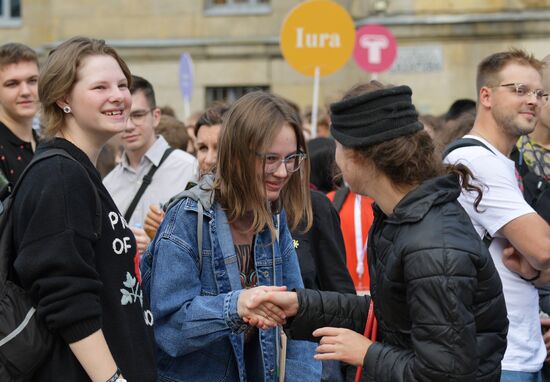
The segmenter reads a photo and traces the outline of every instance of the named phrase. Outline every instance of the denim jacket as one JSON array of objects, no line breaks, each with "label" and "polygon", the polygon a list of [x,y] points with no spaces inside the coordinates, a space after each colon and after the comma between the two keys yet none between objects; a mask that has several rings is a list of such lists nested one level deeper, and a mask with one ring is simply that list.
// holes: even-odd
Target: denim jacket
[{"label": "denim jacket", "polygon": [[[244,357],[244,330],[248,327],[237,314],[237,301],[242,290],[239,272],[231,234],[226,215],[217,202],[203,211],[202,272],[198,263],[197,224],[198,206],[196,201],[188,197],[172,205],[169,209],[155,238],[144,255],[141,264],[143,288],[149,295],[155,320],[154,329],[158,350],[158,381],[247,381]],[[255,236],[254,255],[258,285],[285,285],[290,289],[303,287],[298,261],[283,211],[280,220],[280,238],[272,250],[270,229],[265,229]],[[305,341],[288,340],[285,380],[289,382],[296,381],[320,381],[321,363],[313,359],[316,344]],[[259,330],[260,348],[258,370],[248,370],[251,374],[264,376],[265,381],[277,381],[277,329]]]}]

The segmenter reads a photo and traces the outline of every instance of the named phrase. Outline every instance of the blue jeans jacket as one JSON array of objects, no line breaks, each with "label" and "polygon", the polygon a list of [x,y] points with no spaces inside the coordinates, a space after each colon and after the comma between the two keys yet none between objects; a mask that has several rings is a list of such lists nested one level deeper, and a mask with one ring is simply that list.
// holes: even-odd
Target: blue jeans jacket
[{"label": "blue jeans jacket", "polygon": [[[247,381],[244,357],[244,330],[248,327],[237,314],[237,300],[242,290],[235,252],[226,214],[217,203],[203,213],[202,273],[199,269],[197,245],[197,201],[185,198],[168,210],[165,218],[155,238],[143,256],[141,267],[144,292],[149,294],[153,314],[155,319],[154,328],[158,350],[158,381]],[[254,254],[258,285],[285,285],[290,289],[303,287],[298,261],[283,212],[280,221],[280,239],[272,250],[270,230],[265,229],[255,237]],[[287,350],[285,380],[289,382],[296,381],[320,381],[321,363],[313,359],[316,344],[310,342],[289,340]],[[263,375],[265,381],[277,381],[277,329],[260,330],[258,352],[258,370],[248,370],[249,375]]]}]

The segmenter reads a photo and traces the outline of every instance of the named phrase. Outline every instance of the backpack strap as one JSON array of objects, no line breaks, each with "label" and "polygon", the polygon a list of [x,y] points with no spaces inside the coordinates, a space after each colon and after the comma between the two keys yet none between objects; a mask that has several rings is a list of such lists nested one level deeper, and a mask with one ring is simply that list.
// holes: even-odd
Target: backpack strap
[{"label": "backpack strap", "polygon": [[342,187],[337,189],[334,196],[333,203],[334,207],[339,213],[350,191],[349,187],[345,186]]},{"label": "backpack strap", "polygon": [[472,138],[459,138],[448,145],[443,152],[442,157],[444,159],[453,151],[460,148],[464,147],[468,147],[477,146],[482,147],[494,154],[495,154],[489,147],[482,142],[476,139]]},{"label": "backpack strap", "polygon": [[64,150],[59,148],[54,148],[35,155],[29,164],[22,173],[12,191],[12,195],[15,195],[17,190],[22,182],[22,180],[33,165],[43,160],[56,156],[61,156],[70,159],[79,165],[82,169],[88,180],[93,191],[96,204],[95,218],[96,238],[100,238],[102,229],[101,220],[101,210],[102,204],[97,189],[88,172],[81,163]]},{"label": "backpack strap", "polygon": [[[15,196],[27,174],[34,165],[42,161],[55,156],[62,156],[71,160],[79,164],[86,175],[89,181],[94,194],[96,206],[95,217],[94,223],[96,228],[95,233],[96,238],[101,237],[101,201],[95,185],[83,165],[64,150],[59,148],[55,148],[36,154],[20,175],[8,198],[4,201],[0,203],[0,250],[3,255],[10,252],[12,238],[4,237],[4,234],[10,234],[13,217],[11,212]],[[0,281],[4,282],[10,272],[10,265],[13,259],[9,256],[0,256]]]},{"label": "backpack strap", "polygon": [[[487,150],[496,155],[489,147],[482,142],[476,139],[472,138],[459,138],[453,142],[448,145],[443,152],[442,157],[443,159],[447,157],[451,152],[459,148],[466,147],[470,147],[477,146],[482,147]],[[482,239],[483,242],[488,250],[494,238],[486,231]]]},{"label": "backpack strap", "polygon": [[141,198],[148,187],[151,183],[154,175],[157,170],[163,163],[167,158],[176,148],[168,147],[165,151],[157,167],[154,163],[147,174],[143,177],[141,185],[129,206],[124,215],[124,219],[129,222]]},{"label": "backpack strap", "polygon": [[203,273],[202,272],[202,254],[203,232],[203,216],[204,210],[202,205],[199,200],[198,202],[197,200],[198,211],[197,222],[197,234],[198,252],[199,270],[199,274]]}]

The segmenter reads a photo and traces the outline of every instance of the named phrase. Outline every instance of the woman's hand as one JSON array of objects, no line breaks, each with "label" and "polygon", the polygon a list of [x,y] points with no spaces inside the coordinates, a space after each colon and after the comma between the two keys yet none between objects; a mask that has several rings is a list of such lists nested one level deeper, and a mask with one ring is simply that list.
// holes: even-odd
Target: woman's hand
[{"label": "woman's hand", "polygon": [[510,245],[503,250],[502,262],[509,270],[517,274],[526,279],[530,279],[540,274],[540,272],[531,266],[525,257],[520,253],[512,246]]},{"label": "woman's hand", "polygon": [[144,221],[144,229],[146,233],[151,240],[155,237],[157,231],[164,218],[165,214],[163,210],[157,205],[153,204],[149,205],[149,210]]},{"label": "woman's hand", "polygon": [[283,311],[286,317],[291,317],[296,315],[299,307],[298,300],[296,292],[276,291],[271,291],[261,294],[257,294],[252,298],[251,302],[251,306],[254,307],[261,306],[259,305],[270,303],[276,306]]},{"label": "woman's hand", "polygon": [[283,310],[271,302],[265,301],[262,297],[269,292],[280,293],[286,290],[286,286],[261,286],[244,290],[240,294],[237,304],[237,314],[248,324],[262,329],[266,329],[284,324],[286,321],[286,315]]},{"label": "woman's hand", "polygon": [[319,345],[316,350],[317,354],[313,357],[317,360],[338,360],[358,367],[363,365],[363,362],[368,349],[372,343],[369,339],[360,334],[348,329],[328,327],[324,327],[316,330],[312,333],[314,337],[322,337]]}]

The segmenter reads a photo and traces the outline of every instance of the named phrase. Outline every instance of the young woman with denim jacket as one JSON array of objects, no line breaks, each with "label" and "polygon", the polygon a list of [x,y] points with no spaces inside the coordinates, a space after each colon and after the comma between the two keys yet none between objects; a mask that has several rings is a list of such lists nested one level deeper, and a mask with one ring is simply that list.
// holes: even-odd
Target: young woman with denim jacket
[{"label": "young woman with denim jacket", "polygon": [[[300,128],[299,116],[281,98],[262,92],[254,92],[244,96],[233,105],[227,114],[220,138],[216,173],[215,177],[204,177],[200,184],[169,209],[156,237],[145,254],[141,266],[144,288],[150,296],[155,322],[155,332],[158,349],[158,372],[160,381],[274,381],[278,379],[280,354],[279,348],[280,328],[270,328],[282,322],[285,317],[279,309],[273,306],[254,311],[247,307],[252,296],[283,286],[292,289],[303,285],[289,227],[295,227],[304,215],[310,227],[311,215],[308,185],[308,166],[304,166],[306,147]],[[285,381],[316,381],[320,379],[321,364],[313,359],[315,344],[301,341],[289,341],[286,352]],[[252,328],[242,317],[257,317],[261,329]],[[197,225],[202,219],[202,236],[198,238]],[[202,241],[202,251],[199,255],[198,246]]]}]

